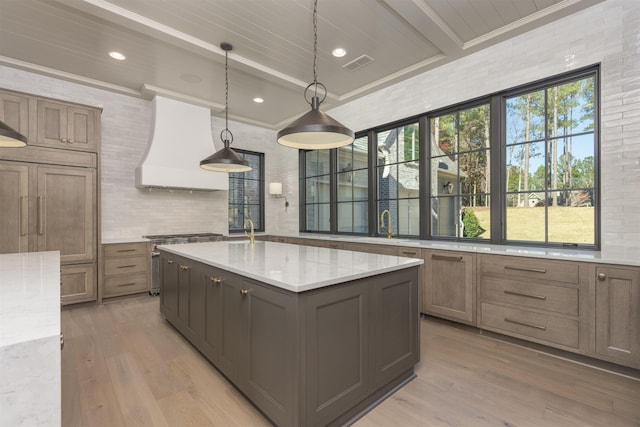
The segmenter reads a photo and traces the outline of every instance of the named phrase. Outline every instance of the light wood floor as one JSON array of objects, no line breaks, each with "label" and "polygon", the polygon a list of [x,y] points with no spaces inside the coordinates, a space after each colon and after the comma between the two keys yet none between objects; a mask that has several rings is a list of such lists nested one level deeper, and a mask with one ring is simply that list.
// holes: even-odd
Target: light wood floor
[{"label": "light wood floor", "polygon": [[[431,426],[562,426],[640,426],[640,381],[567,361],[435,321],[421,320],[421,361],[416,369],[416,378],[356,423],[356,427]],[[159,297],[140,297],[93,307],[74,308],[61,312],[65,343],[62,358],[63,427],[129,426],[270,426],[269,422],[159,314]]]}]

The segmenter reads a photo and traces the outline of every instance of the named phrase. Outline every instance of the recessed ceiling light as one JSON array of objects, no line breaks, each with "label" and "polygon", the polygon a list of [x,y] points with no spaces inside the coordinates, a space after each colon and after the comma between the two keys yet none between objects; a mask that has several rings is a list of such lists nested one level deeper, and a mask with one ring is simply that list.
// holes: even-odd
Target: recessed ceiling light
[{"label": "recessed ceiling light", "polygon": [[115,51],[111,51],[110,53],[109,51],[109,56],[114,59],[119,60],[125,60],[126,58],[127,57],[123,54],[119,52]]},{"label": "recessed ceiling light", "polygon": [[257,97],[252,100],[256,103],[263,103],[264,101],[264,99],[259,97]]},{"label": "recessed ceiling light", "polygon": [[346,54],[346,50],[343,48],[335,48],[332,52],[333,56],[340,58],[340,57],[344,57]]}]

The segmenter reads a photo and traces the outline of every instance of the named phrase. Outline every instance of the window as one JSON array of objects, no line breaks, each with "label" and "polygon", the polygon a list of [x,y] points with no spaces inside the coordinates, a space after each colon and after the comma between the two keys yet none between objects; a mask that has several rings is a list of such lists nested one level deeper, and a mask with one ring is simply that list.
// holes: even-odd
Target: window
[{"label": "window", "polygon": [[541,88],[505,98],[506,166],[504,172],[506,187],[505,209],[506,213],[506,241],[522,241],[548,243],[561,243],[594,245],[596,241],[596,189],[595,156],[596,144],[595,121],[595,77],[591,75],[559,84],[551,84]]},{"label": "window", "polygon": [[368,130],[350,146],[332,150],[302,152],[301,159],[304,222],[300,230],[384,236],[388,233],[387,220],[382,227],[381,214],[388,210],[391,218],[391,230],[395,235],[422,239],[488,242],[494,244],[521,244],[547,246],[599,247],[598,166],[598,79],[599,67],[593,66],[565,74]]},{"label": "window", "polygon": [[368,233],[368,137],[357,138],[351,145],[337,149],[337,228],[338,232],[355,233]]},{"label": "window", "polygon": [[305,231],[331,231],[330,222],[331,218],[330,213],[330,150],[317,150],[304,152],[305,166],[302,182],[305,193],[305,204],[304,208],[306,223],[306,227]]},{"label": "window", "polygon": [[[397,235],[408,236],[419,236],[419,199],[420,195],[419,186],[419,130],[418,123],[412,123],[377,133],[377,219],[386,209],[390,212],[392,232]],[[381,222],[378,222],[378,234],[387,234],[387,222],[383,228]]]},{"label": "window", "polygon": [[237,149],[233,150],[248,161],[252,169],[246,172],[229,173],[229,233],[242,232],[245,219],[252,219],[255,231],[265,231],[264,216],[264,154]]},{"label": "window", "polygon": [[430,134],[430,193],[431,237],[477,238],[488,239],[490,235],[490,209],[489,205],[490,187],[490,104],[486,103],[475,107],[457,110],[430,118],[429,122]]}]

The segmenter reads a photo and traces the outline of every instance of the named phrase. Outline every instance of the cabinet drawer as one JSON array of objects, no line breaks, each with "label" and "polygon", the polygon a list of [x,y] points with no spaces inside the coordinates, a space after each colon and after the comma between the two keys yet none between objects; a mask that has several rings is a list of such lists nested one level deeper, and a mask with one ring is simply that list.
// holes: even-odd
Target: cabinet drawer
[{"label": "cabinet drawer", "polygon": [[546,280],[550,280],[571,283],[577,283],[579,277],[578,273],[579,267],[577,263],[567,261],[563,262],[548,260],[516,257],[496,256],[481,256],[481,274],[497,274]]},{"label": "cabinet drawer", "polygon": [[115,277],[105,279],[104,284],[104,292],[103,290],[104,297],[108,297],[125,294],[148,291],[149,290],[148,277],[145,273],[140,275]]},{"label": "cabinet drawer", "polygon": [[149,243],[136,243],[134,244],[112,244],[104,245],[104,256],[107,258],[115,257],[132,256],[148,254],[150,252],[150,248]]},{"label": "cabinet drawer", "polygon": [[143,256],[135,256],[120,258],[105,259],[105,276],[109,276],[127,274],[147,274],[147,266],[149,259],[148,254]]},{"label": "cabinet drawer", "polygon": [[577,316],[579,304],[578,293],[578,289],[569,287],[558,286],[528,282],[524,282],[512,279],[492,277],[484,277],[481,283],[481,291],[482,299],[501,302],[563,314]]},{"label": "cabinet drawer", "polygon": [[534,338],[556,344],[577,348],[579,347],[579,325],[577,320],[567,319],[554,316],[521,309],[500,306],[488,303],[482,303],[481,307],[482,325],[496,331],[513,335]]}]

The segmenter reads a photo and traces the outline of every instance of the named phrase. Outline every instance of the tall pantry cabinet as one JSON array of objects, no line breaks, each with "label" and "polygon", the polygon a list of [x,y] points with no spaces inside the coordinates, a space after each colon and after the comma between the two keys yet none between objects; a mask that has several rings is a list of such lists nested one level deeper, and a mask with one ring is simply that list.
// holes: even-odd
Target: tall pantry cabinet
[{"label": "tall pantry cabinet", "polygon": [[99,216],[99,166],[100,109],[45,99],[19,93],[0,90],[0,120],[27,136],[29,145],[24,148],[0,148],[0,253],[47,251],[61,251],[61,303],[66,304],[97,300],[97,272]]}]

